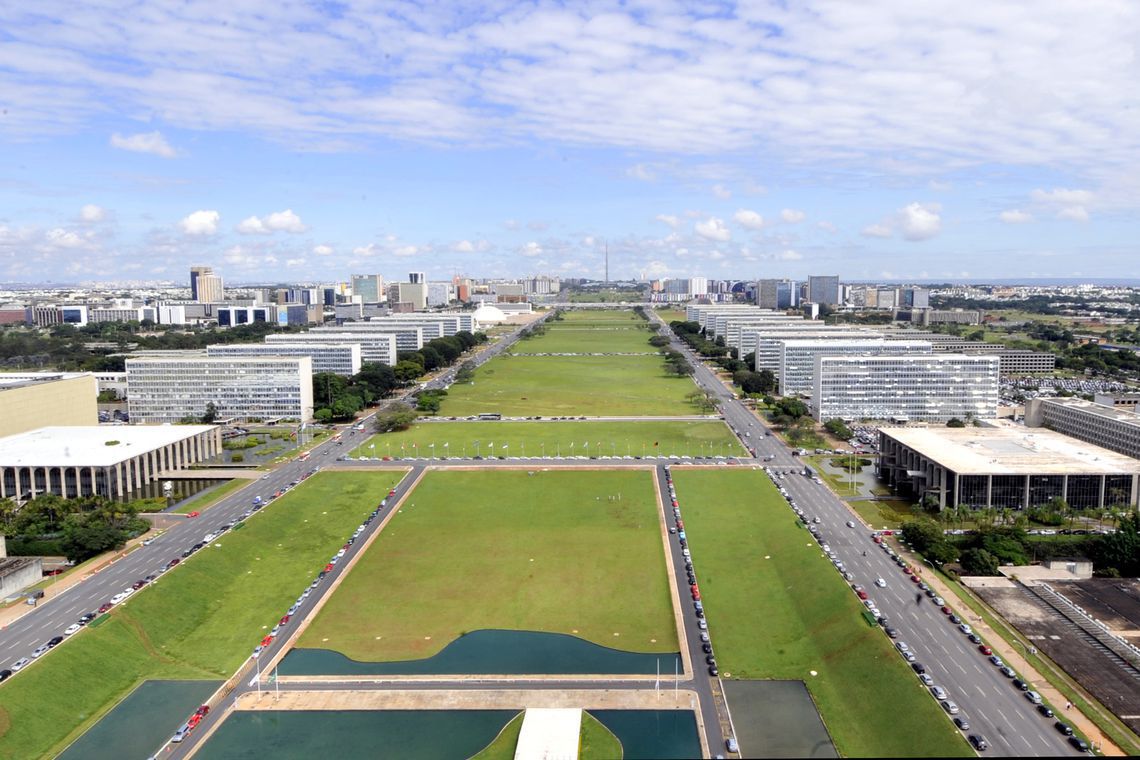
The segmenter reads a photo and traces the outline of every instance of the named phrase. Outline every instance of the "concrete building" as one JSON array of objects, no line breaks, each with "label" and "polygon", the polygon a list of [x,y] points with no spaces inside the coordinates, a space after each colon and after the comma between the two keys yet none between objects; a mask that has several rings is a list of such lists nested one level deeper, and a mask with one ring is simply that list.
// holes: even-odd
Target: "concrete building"
[{"label": "concrete building", "polygon": [[1036,428],[1043,427],[1133,458],[1140,458],[1140,415],[1126,409],[1107,406],[1077,398],[1058,398],[1032,399],[1026,404],[1025,426]]},{"label": "concrete building", "polygon": [[[317,328],[303,334],[309,336],[340,335],[344,341],[355,341],[359,338],[374,336],[390,335],[394,336],[396,351],[415,351],[423,347],[424,343],[442,335],[442,328],[438,323],[429,325],[403,324],[385,321],[346,322],[340,325]],[[375,361],[365,356],[365,361]],[[366,354],[372,353],[366,350]]]},{"label": "concrete building", "polygon": [[951,419],[988,419],[996,417],[999,394],[999,357],[932,353],[916,355],[884,356],[817,356],[812,397],[809,405],[815,418],[821,422],[836,418],[848,421],[879,420],[899,422],[916,421],[943,423]]},{"label": "concrete building", "polygon": [[47,372],[43,373],[0,373],[0,437],[14,435],[49,425],[98,425],[97,398],[98,394],[97,379],[91,373],[70,373]]},{"label": "concrete building", "polygon": [[432,282],[427,284],[427,303],[428,307],[447,306],[452,301],[454,289],[450,282]]},{"label": "concrete building", "polygon": [[353,296],[359,296],[361,303],[378,303],[385,300],[385,290],[382,276],[378,274],[359,274],[351,276],[351,287]]},{"label": "concrete building", "polygon": [[[7,557],[6,553],[0,552],[0,600],[5,600],[18,594],[26,588],[37,583],[43,579],[43,562],[41,557]],[[0,545],[5,538],[0,535]]]},{"label": "concrete building", "polygon": [[47,427],[0,439],[0,498],[23,500],[49,493],[66,498],[94,495],[117,499],[126,498],[149,483],[156,482],[164,471],[187,469],[193,464],[210,459],[221,452],[220,428],[210,425],[102,426],[95,425],[79,427]]},{"label": "concrete building", "polygon": [[[1056,355],[1048,352],[1038,352],[1027,350],[999,349],[993,352],[1000,360],[1000,371],[1002,375],[1018,375],[1044,373],[1049,374],[1054,373],[1056,366]],[[977,352],[980,354],[989,352]]]},{"label": "concrete building", "polygon": [[191,294],[192,300],[202,303],[219,303],[225,301],[223,279],[218,275],[214,273],[211,267],[200,266],[191,268]]},{"label": "concrete building", "polygon": [[739,343],[741,358],[755,352],[754,370],[758,372],[765,369],[778,374],[781,354],[781,345],[779,341],[790,339],[834,339],[867,340],[883,338],[879,332],[840,326],[828,326],[815,322],[803,321],[798,324],[791,324],[744,328]]},{"label": "concrete building", "polygon": [[1055,497],[1064,498],[1073,508],[1082,509],[1137,505],[1140,462],[1120,454],[1044,429],[1031,430],[1013,426],[953,429],[945,428],[881,428],[878,473],[895,492],[920,500],[929,495],[941,508],[984,507],[1024,509],[1045,504]]},{"label": "concrete building", "polygon": [[915,308],[911,309],[902,309],[895,312],[895,321],[909,322],[923,326],[927,326],[935,324],[952,324],[981,325],[982,315],[981,311],[956,309],[950,310],[943,310],[928,308]]},{"label": "concrete building", "polygon": [[923,341],[886,341],[874,339],[859,340],[843,339],[817,339],[811,340],[792,339],[779,341],[780,361],[778,372],[779,394],[785,396],[809,394],[813,391],[817,356],[931,354],[931,343]]},{"label": "concrete building", "polygon": [[410,272],[408,282],[414,284],[426,284],[428,281],[425,272],[420,271],[418,272]]},{"label": "concrete building", "polygon": [[398,298],[397,301],[403,303],[411,303],[416,311],[427,309],[427,283],[397,283]]},{"label": "concrete building", "polygon": [[309,421],[313,414],[312,359],[307,356],[232,357],[188,355],[179,357],[127,358],[126,363],[129,414],[132,423],[175,423],[190,417],[201,417],[210,403],[215,404],[218,420],[262,421],[277,420]]},{"label": "concrete building", "polygon": [[757,304],[760,308],[778,310],[785,310],[796,307],[798,303],[798,291],[797,284],[791,280],[764,279],[757,281]]},{"label": "concrete building", "polygon": [[[398,352],[404,350],[416,350],[423,345],[422,334],[418,329],[361,332],[331,329],[315,329],[304,333],[285,335],[270,335],[265,337],[264,344],[269,346],[284,345],[310,345],[321,346],[351,344],[359,345],[361,363],[378,363],[394,366]],[[405,349],[401,343],[402,338],[407,342],[403,345],[414,345],[417,347]]]},{"label": "concrete building", "polygon": [[1094,395],[1094,402],[1101,405],[1134,411],[1140,408],[1140,393],[1103,394],[1099,393]]},{"label": "concrete building", "polygon": [[323,344],[296,342],[276,342],[259,344],[218,344],[207,347],[207,356],[307,356],[312,358],[313,373],[330,373],[350,377],[360,372],[362,357],[360,344],[352,342]]},{"label": "concrete building", "polygon": [[839,287],[840,289],[839,276],[809,276],[807,283],[807,300],[816,304],[832,306],[840,304]]},{"label": "concrete building", "polygon": [[219,327],[227,327],[262,322],[277,323],[277,309],[276,305],[254,306],[243,306],[221,305],[213,309]]}]

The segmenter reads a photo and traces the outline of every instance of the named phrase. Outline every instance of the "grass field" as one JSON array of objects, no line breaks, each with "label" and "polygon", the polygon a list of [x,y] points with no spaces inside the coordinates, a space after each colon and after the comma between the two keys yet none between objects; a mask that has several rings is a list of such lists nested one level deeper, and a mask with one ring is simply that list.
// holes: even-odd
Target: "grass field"
[{"label": "grass field", "polygon": [[0,758],[26,758],[52,756],[140,682],[152,678],[226,678],[245,660],[267,626],[272,625],[352,530],[398,479],[400,474],[354,473],[321,473],[249,520],[244,528],[226,535],[111,613],[106,623],[82,632],[0,688]]},{"label": "grass field", "polygon": [[740,678],[804,679],[840,754],[846,756],[971,756],[968,746],[878,629],[866,625],[858,602],[791,513],[764,473],[758,470],[704,471],[674,470],[674,476],[721,670]]},{"label": "grass field", "polygon": [[728,456],[745,454],[744,450],[722,420],[703,421],[654,421],[632,422],[588,421],[544,421],[430,422],[420,423],[406,431],[374,435],[350,453],[355,457],[410,456],[431,457],[491,456],[490,445],[494,444],[494,454],[500,456],[554,456],[558,455],[633,456],[722,454]]},{"label": "grass field", "polygon": [[686,318],[686,311],[683,309],[657,309],[656,312],[667,325],[673,321],[684,321]]},{"label": "grass field", "polygon": [[[620,760],[623,755],[620,741],[599,721],[587,712],[583,712],[579,752],[579,760]],[[514,758],[525,713],[521,713],[506,725],[493,742],[469,760],[510,760]]]},{"label": "grass field", "polygon": [[676,652],[678,646],[650,471],[459,471],[430,471],[321,610],[300,640],[300,647],[333,649],[359,661],[395,661],[431,657],[464,632],[491,628],[563,633],[622,650],[642,652]]},{"label": "grass field", "polygon": [[915,515],[911,510],[910,502],[895,499],[887,501],[880,501],[858,500],[848,502],[851,507],[860,515],[867,524],[876,529],[898,529],[904,522],[914,519]]},{"label": "grass field", "polygon": [[657,349],[647,343],[655,333],[631,324],[629,327],[551,327],[544,335],[520,341],[511,348],[511,353],[522,355],[541,353],[589,353],[618,352],[657,353]]},{"label": "grass field", "polygon": [[192,496],[178,505],[174,512],[183,514],[196,510],[203,510],[215,504],[235,490],[258,481],[255,480],[234,478],[211,489]]},{"label": "grass field", "polygon": [[695,413],[684,397],[696,387],[690,378],[666,376],[659,356],[613,357],[554,357],[500,356],[479,367],[473,384],[454,384],[443,401],[440,414],[451,416],[465,416],[486,412],[495,412],[512,416],[549,415],[665,415]]},{"label": "grass field", "polygon": [[615,308],[603,310],[575,310],[563,311],[561,321],[548,322],[551,327],[564,326],[590,326],[595,325],[602,326],[623,325],[627,326],[644,323],[644,320],[639,317],[631,309],[623,309]]}]

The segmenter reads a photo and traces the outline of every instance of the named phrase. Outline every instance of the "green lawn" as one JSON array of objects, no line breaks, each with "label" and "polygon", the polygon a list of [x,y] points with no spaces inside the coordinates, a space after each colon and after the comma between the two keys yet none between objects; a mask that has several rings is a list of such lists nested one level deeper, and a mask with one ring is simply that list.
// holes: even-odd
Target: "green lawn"
[{"label": "green lawn", "polygon": [[614,308],[602,310],[570,310],[562,312],[563,320],[547,322],[551,326],[630,326],[646,322],[636,315],[631,308],[623,309]]},{"label": "green lawn", "polygon": [[739,678],[799,679],[805,681],[841,756],[971,756],[964,740],[881,633],[863,620],[860,604],[802,528],[766,476],[759,470],[706,471],[676,470],[674,476],[721,670]]},{"label": "green lawn", "polygon": [[905,522],[914,519],[915,515],[910,508],[910,502],[895,499],[886,501],[853,500],[848,503],[870,527],[878,529],[898,529]]},{"label": "green lawn", "polygon": [[[579,754],[580,760],[620,760],[623,755],[621,743],[603,724],[587,712],[582,713]],[[493,742],[469,760],[510,760],[514,757],[525,713],[520,713],[505,726]]]},{"label": "green lawn", "polygon": [[158,678],[228,678],[347,536],[401,476],[394,473],[320,473],[249,520],[243,528],[226,535],[114,611],[105,623],[84,631],[0,687],[0,759],[52,756],[143,680]]},{"label": "green lawn", "polygon": [[657,309],[656,312],[665,323],[668,324],[674,321],[685,321],[686,317],[686,311],[683,309]]},{"label": "green lawn", "polygon": [[469,760],[513,760],[515,754],[525,712],[521,712],[507,723],[493,741],[478,753],[472,756]]},{"label": "green lawn", "polygon": [[240,478],[234,478],[211,489],[195,495],[179,504],[174,513],[185,513],[196,510],[203,510],[215,504],[235,490],[256,482],[255,480]]},{"label": "green lawn", "polygon": [[511,349],[512,353],[522,355],[540,353],[587,353],[622,352],[657,353],[657,349],[648,343],[649,338],[656,334],[646,329],[638,329],[637,325],[604,327],[583,325],[581,326],[550,326],[545,335],[517,342]]},{"label": "green lawn", "polygon": [[499,356],[477,369],[474,383],[452,385],[448,396],[444,398],[440,414],[448,416],[466,416],[488,411],[513,416],[548,415],[647,415],[694,414],[694,409],[684,398],[696,387],[690,378],[666,376],[662,359],[658,356],[606,357],[583,356],[559,357]]},{"label": "green lawn", "polygon": [[431,457],[490,456],[491,443],[497,456],[561,456],[580,455],[609,456],[698,455],[705,454],[744,455],[745,451],[722,420],[703,421],[661,421],[627,422],[593,421],[550,421],[522,422],[504,421],[426,422],[417,424],[409,430],[372,436],[350,454],[355,457],[414,456]]},{"label": "green lawn", "polygon": [[676,652],[678,645],[650,471],[430,471],[309,626],[298,646],[333,649],[359,661],[395,661],[430,657],[465,632],[491,628],[566,633],[610,647],[639,652]]}]

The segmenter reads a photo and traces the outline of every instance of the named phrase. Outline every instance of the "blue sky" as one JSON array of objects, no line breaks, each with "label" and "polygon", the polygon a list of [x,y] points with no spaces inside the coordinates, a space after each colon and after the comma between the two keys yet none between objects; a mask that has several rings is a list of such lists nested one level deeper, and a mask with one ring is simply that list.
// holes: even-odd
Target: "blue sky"
[{"label": "blue sky", "polygon": [[213,264],[228,281],[337,281],[354,272],[486,277],[541,273],[599,277],[607,244],[613,277],[760,277],[836,273],[847,279],[1134,276],[1140,236],[1140,63],[1140,10],[1134,2],[1102,0],[748,3],[612,2],[468,4],[234,1],[214,7],[152,1],[9,3],[0,13],[0,281],[186,279],[189,264]]}]

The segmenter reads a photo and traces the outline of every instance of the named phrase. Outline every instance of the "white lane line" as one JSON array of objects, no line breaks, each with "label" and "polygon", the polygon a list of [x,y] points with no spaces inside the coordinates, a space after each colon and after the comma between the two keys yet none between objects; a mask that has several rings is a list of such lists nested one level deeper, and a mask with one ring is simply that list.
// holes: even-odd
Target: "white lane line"
[{"label": "white lane line", "polygon": [[965,669],[961,664],[956,661],[954,663],[963,674],[963,675],[967,675],[967,671]]}]

